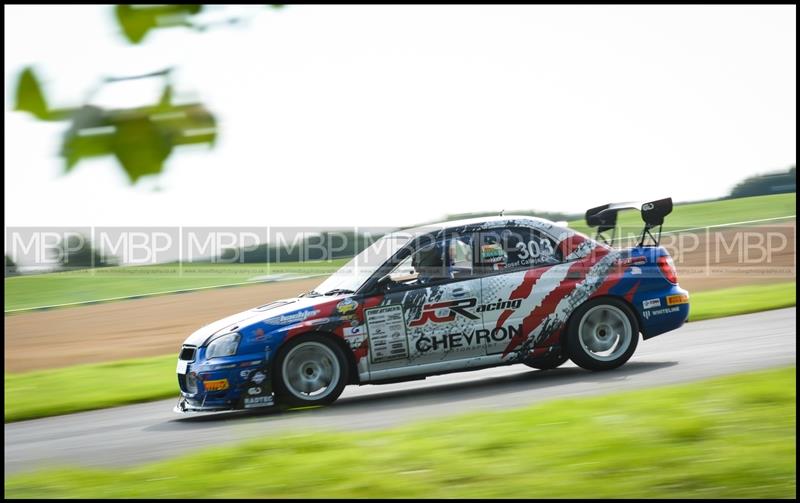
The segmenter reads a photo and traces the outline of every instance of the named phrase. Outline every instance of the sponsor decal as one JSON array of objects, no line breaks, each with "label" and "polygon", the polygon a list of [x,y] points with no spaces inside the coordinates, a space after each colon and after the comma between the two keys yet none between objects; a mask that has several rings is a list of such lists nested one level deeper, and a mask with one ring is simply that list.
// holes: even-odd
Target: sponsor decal
[{"label": "sponsor decal", "polygon": [[225,390],[229,388],[229,384],[227,379],[221,379],[217,380],[210,380],[204,382],[204,388],[208,391],[220,391]]},{"label": "sponsor decal", "polygon": [[253,340],[256,341],[260,341],[264,339],[265,339],[265,332],[262,328],[258,328],[254,331],[253,336]]},{"label": "sponsor decal", "polygon": [[652,299],[644,300],[642,304],[644,309],[649,309],[659,307],[661,306],[661,300],[658,298],[654,298],[656,299]]},{"label": "sponsor decal", "polygon": [[366,337],[367,331],[366,326],[362,325],[352,327],[343,327],[343,335],[345,340],[348,344],[352,350],[358,349],[361,345]]},{"label": "sponsor decal", "polygon": [[409,350],[403,311],[401,306],[397,305],[370,309],[365,312],[370,342],[369,344],[371,360],[375,363],[407,358]]},{"label": "sponsor decal", "polygon": [[248,389],[247,392],[250,395],[257,395],[261,394],[262,390],[262,388],[260,387],[252,387]]},{"label": "sponsor decal", "polygon": [[670,308],[664,308],[659,310],[651,311],[643,311],[643,315],[648,321],[651,315],[662,315],[670,313],[679,311],[679,307],[675,306]]},{"label": "sponsor decal", "polygon": [[642,211],[648,211],[653,209],[654,208],[654,204],[652,203],[644,203],[646,204],[642,205]]},{"label": "sponsor decal", "polygon": [[253,407],[271,405],[273,404],[273,397],[269,396],[259,396],[257,397],[246,397],[244,400],[245,407]]},{"label": "sponsor decal", "polygon": [[636,257],[631,257],[620,259],[618,262],[619,266],[626,267],[638,265],[644,265],[647,261],[646,257],[642,256]]},{"label": "sponsor decal", "polygon": [[[423,325],[429,321],[436,323],[443,323],[452,321],[459,315],[472,320],[481,318],[466,309],[473,307],[477,304],[477,298],[469,298],[424,305],[419,318],[410,322],[409,326],[418,326]],[[523,299],[508,300],[498,299],[498,301],[481,305],[476,308],[476,312],[488,312],[498,310],[516,309],[520,307]]]},{"label": "sponsor decal", "polygon": [[474,307],[477,303],[477,298],[463,299],[424,305],[419,318],[410,322],[408,326],[416,326],[423,325],[429,321],[436,323],[450,322],[454,320],[457,314],[472,320],[478,319],[480,317],[466,310],[467,308]]},{"label": "sponsor decal", "polygon": [[273,405],[273,396],[257,396],[255,397],[244,397],[244,407],[247,408],[260,407]]},{"label": "sponsor decal", "polygon": [[364,335],[366,332],[366,327],[362,325],[358,326],[344,327],[343,330],[343,336],[347,337],[350,336],[355,336]]},{"label": "sponsor decal", "polygon": [[497,310],[516,309],[520,307],[522,300],[523,299],[507,300],[498,299],[496,303],[490,303],[484,304],[480,306],[475,310],[478,312],[487,312]]},{"label": "sponsor decal", "polygon": [[358,306],[357,302],[351,298],[347,298],[338,303],[336,307],[336,311],[340,314],[346,314],[354,312]]},{"label": "sponsor decal", "polygon": [[670,306],[684,304],[688,303],[689,299],[688,295],[684,294],[673,295],[667,296],[666,301],[667,299],[667,305]]},{"label": "sponsor decal", "polygon": [[501,244],[499,243],[495,243],[491,244],[485,244],[480,247],[480,262],[483,264],[488,264],[500,262],[504,262],[506,258],[506,255]]},{"label": "sponsor decal", "polygon": [[304,321],[308,318],[319,314],[320,310],[311,310],[307,311],[302,311],[295,313],[286,315],[282,315],[276,319],[269,320],[268,322],[280,324],[296,323]]},{"label": "sponsor decal", "polygon": [[632,266],[630,269],[630,273],[633,275],[641,275],[642,273],[642,269],[636,266]]},{"label": "sponsor decal", "polygon": [[251,370],[242,370],[239,375],[243,379],[247,379],[250,374],[253,371]]},{"label": "sponsor decal", "polygon": [[499,342],[509,340],[518,335],[522,328],[521,324],[516,326],[498,327],[491,330],[485,329],[478,329],[471,332],[460,332],[436,335],[424,335],[417,340],[415,346],[418,352],[423,353],[430,351],[447,350],[462,348],[468,348],[491,342]]},{"label": "sponsor decal", "polygon": [[259,371],[254,373],[251,378],[251,381],[255,383],[256,384],[260,384],[266,379],[266,375],[262,372]]}]

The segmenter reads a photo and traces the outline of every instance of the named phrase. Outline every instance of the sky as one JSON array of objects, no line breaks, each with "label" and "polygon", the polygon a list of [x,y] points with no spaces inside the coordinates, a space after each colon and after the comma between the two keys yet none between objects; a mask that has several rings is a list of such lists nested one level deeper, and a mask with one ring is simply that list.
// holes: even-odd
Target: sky
[{"label": "sky", "polygon": [[[796,162],[796,6],[289,6],[276,10],[250,6],[209,9],[208,18],[244,15],[248,22],[234,27],[221,26],[201,33],[182,28],[154,30],[141,45],[129,45],[120,34],[110,6],[5,6],[5,226],[401,226],[432,221],[451,213],[529,209],[575,213],[609,202],[672,197],[675,202],[724,197],[737,182],[752,174],[788,168]],[[220,130],[216,147],[177,147],[160,177],[146,177],[132,187],[112,157],[82,162],[67,175],[58,153],[68,122],[46,123],[12,110],[17,75],[29,63],[42,75],[48,100],[56,106],[78,105],[101,77],[129,75],[175,66],[175,89],[185,99],[198,98],[218,117]],[[97,96],[106,106],[131,106],[147,94],[139,88]]]}]

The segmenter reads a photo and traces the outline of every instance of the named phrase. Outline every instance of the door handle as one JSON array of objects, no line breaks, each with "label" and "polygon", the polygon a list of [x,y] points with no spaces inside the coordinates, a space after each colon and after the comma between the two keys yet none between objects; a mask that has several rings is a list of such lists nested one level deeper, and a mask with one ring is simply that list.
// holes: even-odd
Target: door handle
[{"label": "door handle", "polygon": [[465,295],[471,293],[471,291],[467,289],[461,287],[457,287],[452,290],[452,295],[455,297],[460,297]]}]

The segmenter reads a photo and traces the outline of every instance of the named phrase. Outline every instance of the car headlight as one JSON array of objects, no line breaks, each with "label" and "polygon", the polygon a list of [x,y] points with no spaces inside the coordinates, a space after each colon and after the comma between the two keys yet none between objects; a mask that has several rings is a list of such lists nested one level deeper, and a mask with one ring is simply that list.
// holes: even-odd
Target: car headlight
[{"label": "car headlight", "polygon": [[239,333],[230,333],[216,338],[207,346],[206,357],[208,359],[216,357],[229,356],[234,355],[236,352],[240,338]]}]

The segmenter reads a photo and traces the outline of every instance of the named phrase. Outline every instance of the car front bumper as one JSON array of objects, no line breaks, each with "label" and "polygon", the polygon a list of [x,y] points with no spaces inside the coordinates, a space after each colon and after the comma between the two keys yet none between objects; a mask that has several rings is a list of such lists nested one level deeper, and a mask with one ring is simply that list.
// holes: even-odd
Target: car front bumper
[{"label": "car front bumper", "polygon": [[276,401],[272,389],[268,361],[264,356],[251,354],[216,359],[212,361],[188,362],[185,369],[177,374],[180,391],[180,395],[177,405],[172,409],[178,413],[194,412],[210,412],[268,407],[274,406]]},{"label": "car front bumper", "polygon": [[178,399],[178,403],[173,407],[173,412],[184,414],[199,412],[218,412],[240,410],[248,410],[258,408],[266,408],[276,406],[275,398],[272,394],[255,397],[250,397],[251,399],[258,400],[258,403],[245,403],[245,398],[233,404],[223,405],[206,405],[204,401],[199,401],[187,398],[183,394]]}]

